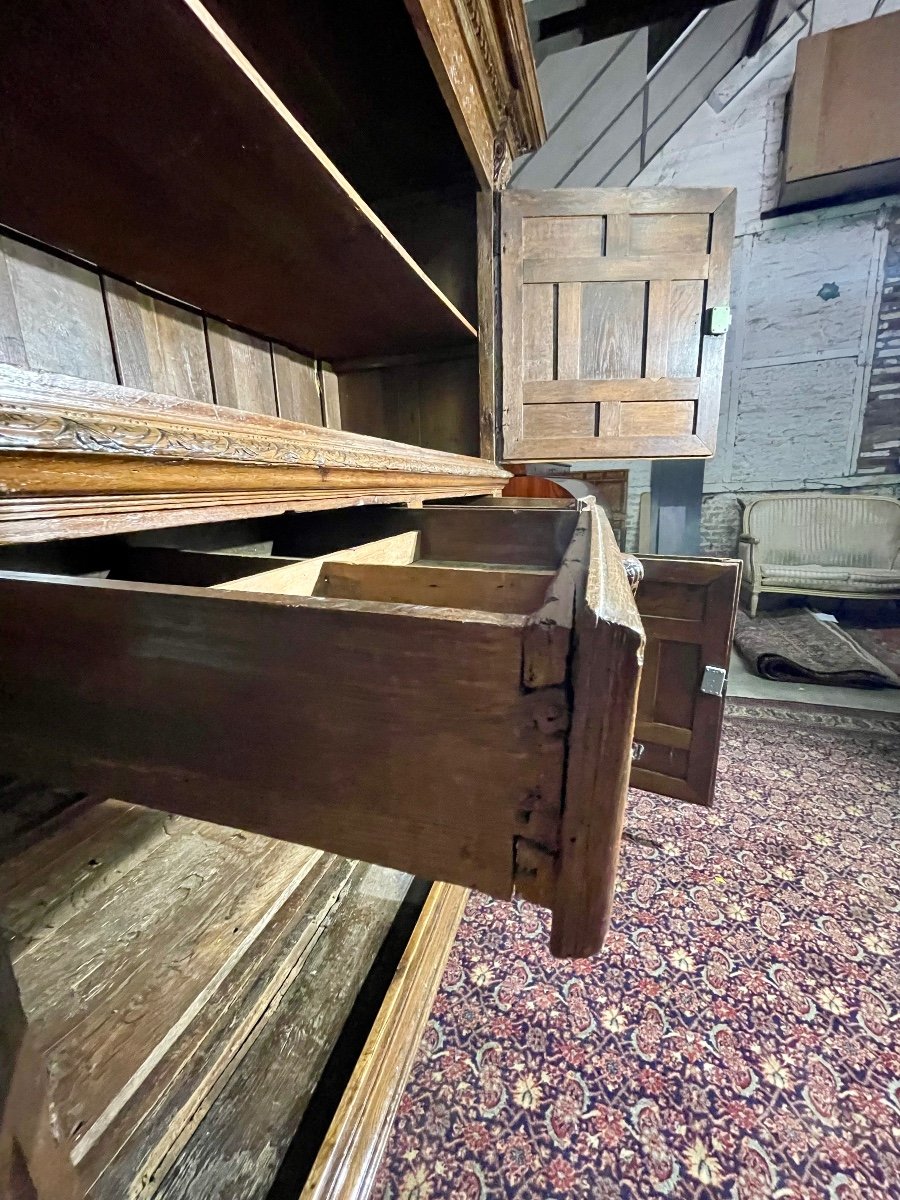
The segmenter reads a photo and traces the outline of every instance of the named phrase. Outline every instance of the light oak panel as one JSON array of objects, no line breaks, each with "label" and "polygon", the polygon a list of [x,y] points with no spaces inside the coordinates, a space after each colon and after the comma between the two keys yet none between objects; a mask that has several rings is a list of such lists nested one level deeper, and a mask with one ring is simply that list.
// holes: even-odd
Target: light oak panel
[{"label": "light oak panel", "polygon": [[118,367],[119,381],[124,385],[211,404],[214,400],[204,320],[200,314],[162,300],[116,279],[104,279],[110,333]]},{"label": "light oak panel", "polygon": [[694,399],[699,395],[699,380],[692,378],[684,379],[672,378],[600,379],[588,379],[527,383],[522,391],[524,404],[591,404],[609,401],[624,403]]},{"label": "light oak panel", "polygon": [[587,256],[552,259],[526,259],[524,263],[524,279],[526,283],[567,282],[606,282],[627,281],[639,278],[652,280],[705,278],[708,270],[707,255],[674,254],[664,257],[624,257],[620,259]]},{"label": "light oak panel", "polygon": [[271,343],[247,333],[229,327],[210,319],[207,324],[214,386],[217,404],[270,416],[278,416],[275,389]]},{"label": "light oak panel", "polygon": [[667,254],[673,255],[696,254],[705,255],[708,250],[710,219],[706,213],[644,214],[635,213],[628,217],[628,251],[635,256]]},{"label": "light oak panel", "polygon": [[523,223],[523,254],[529,258],[555,259],[569,255],[582,256],[592,247],[598,256],[604,253],[606,219],[602,216],[587,216],[585,217],[551,218],[539,217],[527,218]]},{"label": "light oak panel", "polygon": [[315,362],[283,346],[273,345],[272,349],[278,414],[283,419],[320,426],[324,424],[317,371]]},{"label": "light oak panel", "polygon": [[330,560],[323,565],[314,590],[315,595],[349,599],[525,614],[537,610],[543,602],[553,576],[553,572],[504,571],[499,569],[483,570],[476,568],[443,568],[429,565],[383,566],[362,562],[343,562]]},{"label": "light oak panel", "polygon": [[639,437],[645,435],[690,436],[693,426],[695,407],[694,403],[689,400],[655,403],[636,402],[622,406],[618,412],[618,434],[624,437]]},{"label": "light oak panel", "polygon": [[[626,457],[705,457],[713,452],[724,355],[723,337],[702,330],[724,327],[723,313],[707,327],[708,309],[727,306],[734,217],[734,193],[724,189],[598,189],[582,191],[561,189],[545,193],[515,191],[501,196],[501,285],[503,301],[503,457],[509,461],[544,461]],[[634,391],[592,395],[586,387],[566,395],[563,381],[611,380],[619,378],[636,383]],[[546,325],[548,303],[536,289],[553,287],[555,299],[549,346]],[[578,402],[596,404],[593,420],[573,408]],[[626,415],[618,406],[626,400],[645,405]],[[604,246],[597,245],[601,220],[604,224]],[[552,249],[557,226],[560,251]],[[585,231],[584,245],[577,245],[580,228]],[[558,405],[555,423],[549,404]],[[661,385],[650,393],[651,380]]]},{"label": "light oak panel", "polygon": [[4,349],[3,361],[37,370],[62,373],[84,379],[115,383],[117,379],[100,279],[94,272],[31,245],[0,236],[0,344]]}]

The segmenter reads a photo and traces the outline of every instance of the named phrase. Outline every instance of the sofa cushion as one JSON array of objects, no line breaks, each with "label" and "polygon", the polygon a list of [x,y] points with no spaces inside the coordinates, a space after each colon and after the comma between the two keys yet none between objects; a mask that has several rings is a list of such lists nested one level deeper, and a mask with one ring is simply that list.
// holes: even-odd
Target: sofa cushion
[{"label": "sofa cushion", "polygon": [[817,564],[803,564],[789,565],[764,563],[759,566],[763,587],[770,586],[796,588],[799,592],[806,588],[847,592],[900,592],[900,570],[839,566],[824,566]]}]

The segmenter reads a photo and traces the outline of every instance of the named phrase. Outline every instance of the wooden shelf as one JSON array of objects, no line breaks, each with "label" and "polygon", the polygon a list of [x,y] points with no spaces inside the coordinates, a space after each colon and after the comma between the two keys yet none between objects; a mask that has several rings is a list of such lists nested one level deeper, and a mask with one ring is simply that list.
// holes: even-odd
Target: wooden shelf
[{"label": "wooden shelf", "polygon": [[406,353],[461,344],[475,337],[475,329],[440,291],[342,175],[199,0],[121,1],[113,6],[94,0],[72,7],[57,0],[13,0],[0,23],[0,62],[5,94],[0,111],[0,170],[4,179],[0,223],[98,265],[102,269],[180,299],[222,319],[333,361],[386,353]]}]

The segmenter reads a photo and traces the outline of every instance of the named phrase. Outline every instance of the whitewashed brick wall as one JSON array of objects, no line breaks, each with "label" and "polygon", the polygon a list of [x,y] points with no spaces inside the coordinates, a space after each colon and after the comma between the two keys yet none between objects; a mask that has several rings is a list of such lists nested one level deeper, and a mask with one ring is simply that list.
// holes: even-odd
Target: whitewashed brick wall
[{"label": "whitewashed brick wall", "polygon": [[[702,533],[707,553],[733,554],[739,525],[739,500],[779,491],[875,489],[892,492],[896,480],[857,471],[863,408],[869,390],[890,208],[900,203],[900,197],[762,221],[761,214],[777,205],[779,155],[785,99],[794,72],[798,28],[805,34],[811,17],[814,32],[870,18],[877,0],[818,0],[805,4],[755,61],[743,61],[719,82],[721,71],[709,80],[713,90],[638,174],[607,182],[665,186],[736,186],[738,199],[732,294],[733,326],[728,338],[717,455],[706,464]],[[627,63],[621,39],[555,55],[541,65],[542,94],[555,128],[547,147],[520,171],[517,186],[585,185],[603,177],[603,167],[612,167],[624,144],[624,119],[606,127],[607,115],[625,103],[621,85],[608,89],[605,73],[591,86],[597,66],[613,55],[637,79],[644,43],[626,46],[638,56]],[[627,466],[630,471],[628,543],[635,544],[639,495],[649,488],[649,463],[596,463],[595,467]],[[586,137],[591,145],[591,178],[566,174],[574,169]],[[900,0],[881,0],[879,16],[900,8]],[[675,60],[666,68],[670,75],[680,69]]]},{"label": "whitewashed brick wall", "polygon": [[[633,181],[638,185],[737,186],[738,205],[732,297],[733,323],[729,338],[717,453],[706,467],[702,533],[707,553],[734,553],[740,518],[739,500],[780,491],[873,489],[896,494],[896,478],[859,473],[856,466],[863,407],[869,386],[889,209],[900,200],[873,201],[762,221],[760,214],[776,205],[784,100],[792,78],[797,40],[783,47],[762,70],[719,110],[704,103]],[[874,5],[868,0],[819,0],[815,12],[815,31],[868,18]],[[727,98],[735,88],[728,77],[718,91]],[[880,14],[900,7],[900,1],[885,0]],[[735,71],[748,75],[746,63]]]}]

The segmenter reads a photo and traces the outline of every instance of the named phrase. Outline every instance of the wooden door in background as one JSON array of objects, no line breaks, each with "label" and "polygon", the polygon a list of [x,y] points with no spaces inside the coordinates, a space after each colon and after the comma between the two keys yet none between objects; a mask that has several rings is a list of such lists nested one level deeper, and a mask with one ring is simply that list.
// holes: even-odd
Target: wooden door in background
[{"label": "wooden door in background", "polygon": [[511,462],[619,458],[708,457],[714,452],[728,314],[735,203],[734,189],[644,189],[634,188],[506,192],[501,195],[502,458]]}]

